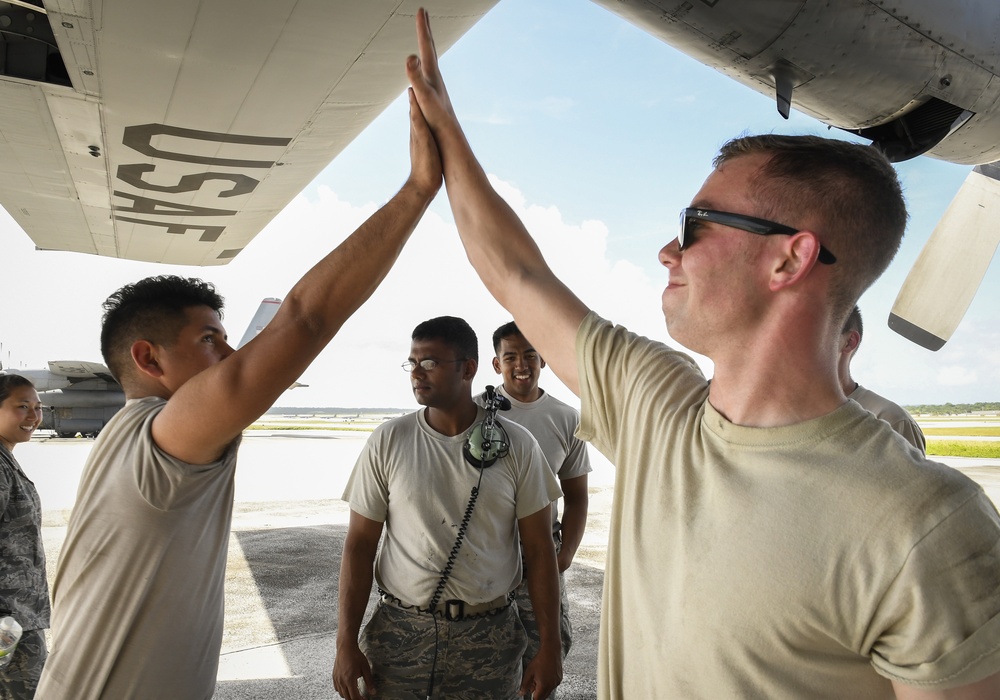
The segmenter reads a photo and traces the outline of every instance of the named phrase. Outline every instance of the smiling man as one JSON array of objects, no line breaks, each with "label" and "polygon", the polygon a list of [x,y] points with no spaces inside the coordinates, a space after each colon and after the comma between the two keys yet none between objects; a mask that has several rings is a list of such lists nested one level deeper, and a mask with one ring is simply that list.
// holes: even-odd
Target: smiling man
[{"label": "smiling man", "polygon": [[[547,393],[539,386],[540,374],[545,365],[544,359],[523,335],[513,321],[496,328],[492,338],[495,354],[492,363],[494,371],[504,379],[497,391],[507,397],[512,407],[502,415],[529,430],[538,442],[550,468],[559,480],[563,495],[562,518],[553,504],[552,534],[557,547],[560,582],[560,627],[563,657],[567,656],[572,644],[572,628],[569,613],[569,601],[564,573],[570,566],[583,537],[586,525],[589,500],[587,475],[592,470],[585,443],[574,435],[579,423],[579,415],[576,410]],[[528,648],[523,659],[525,666],[537,652],[540,640],[525,579],[517,589],[516,604],[528,637]]]},{"label": "smiling man", "polygon": [[554,276],[522,223],[491,186],[458,123],[439,70],[427,15],[417,15],[418,55],[405,65],[418,102],[440,148],[450,203],[467,255],[483,281],[566,385],[582,397],[580,436],[593,442],[617,467],[600,632],[599,698],[994,698],[1000,696],[1000,515],[979,486],[953,469],[927,460],[901,442],[888,425],[845,397],[837,375],[837,338],[857,298],[885,270],[899,246],[907,216],[895,170],[877,150],[840,140],[772,135],[739,138],[724,145],[709,176],[682,215],[678,235],[658,252],[670,278],[661,300],[667,326],[675,341],[712,359],[716,372],[710,383],[688,356],[602,319]]},{"label": "smiling man", "polygon": [[[558,619],[559,597],[549,504],[559,497],[559,488],[535,441],[525,429],[498,418],[489,448],[480,441],[495,415],[474,404],[471,389],[478,365],[478,344],[474,332],[463,319],[445,316],[426,321],[414,328],[409,358],[403,365],[421,409],[376,427],[360,455],[343,496],[352,508],[340,573],[337,648],[333,677],[336,691],[349,700],[365,697],[361,689],[378,697],[509,698],[529,692],[538,700],[545,700],[562,676]],[[519,540],[531,575],[528,588],[538,616],[541,644],[522,674],[521,659],[527,642],[511,600],[522,574]],[[360,627],[372,587],[373,567],[381,602],[362,632]],[[384,528],[386,540],[378,547]]]}]

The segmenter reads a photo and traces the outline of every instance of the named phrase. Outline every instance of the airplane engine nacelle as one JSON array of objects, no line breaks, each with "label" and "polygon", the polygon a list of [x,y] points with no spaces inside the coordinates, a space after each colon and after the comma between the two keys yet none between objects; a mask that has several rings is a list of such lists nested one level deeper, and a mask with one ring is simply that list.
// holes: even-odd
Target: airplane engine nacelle
[{"label": "airplane engine nacelle", "polygon": [[1000,160],[1000,82],[997,78],[998,52],[995,38],[1000,32],[1000,13],[993,2],[963,3],[961,12],[948,9],[950,5],[920,0],[876,3],[865,0],[843,0],[833,3],[810,0],[757,0],[741,3],[679,3],[672,0],[593,0],[600,5],[701,62],[763,94],[776,98],[783,115],[791,105],[826,124],[859,134],[878,143],[896,161],[923,154],[971,166]]},{"label": "airplane engine nacelle", "polygon": [[124,394],[120,391],[84,390],[75,389],[71,390],[60,390],[43,392],[40,396],[43,404],[53,408],[96,408],[121,407],[125,402]]},{"label": "airplane engine nacelle", "polygon": [[79,407],[67,408],[60,408],[44,407],[41,428],[51,430],[61,437],[71,437],[79,433],[85,436],[96,436],[119,409],[120,405],[115,407],[93,408],[83,408]]}]

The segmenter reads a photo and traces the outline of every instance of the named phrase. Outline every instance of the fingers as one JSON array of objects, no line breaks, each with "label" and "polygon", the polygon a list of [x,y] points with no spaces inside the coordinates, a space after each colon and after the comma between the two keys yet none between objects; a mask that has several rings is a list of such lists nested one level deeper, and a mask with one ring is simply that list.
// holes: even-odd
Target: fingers
[{"label": "fingers", "polygon": [[335,691],[346,700],[360,700],[375,696],[376,692],[374,681],[370,666],[362,655],[363,660],[356,663],[348,663],[341,666],[335,663],[333,671],[333,682]]},{"label": "fingers", "polygon": [[438,76],[437,54],[431,30],[429,16],[424,8],[419,8],[417,15],[417,33],[418,51],[420,58],[420,66],[425,78],[431,80]]},{"label": "fingers", "polygon": [[413,89],[409,88],[408,93],[410,112],[410,137],[411,181],[429,199],[434,197],[441,186],[443,173],[441,158],[437,143],[430,129],[416,100]]}]

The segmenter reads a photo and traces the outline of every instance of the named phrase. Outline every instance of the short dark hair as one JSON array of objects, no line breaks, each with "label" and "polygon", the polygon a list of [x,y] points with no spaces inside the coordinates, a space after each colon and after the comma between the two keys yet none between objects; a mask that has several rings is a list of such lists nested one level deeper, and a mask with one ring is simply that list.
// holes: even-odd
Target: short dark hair
[{"label": "short dark hair", "polygon": [[864,292],[887,268],[898,249],[906,226],[907,214],[901,186],[894,167],[877,147],[813,136],[758,135],[741,137],[724,144],[714,162],[716,168],[734,158],[752,155],[766,155],[767,160],[748,188],[749,195],[760,207],[759,216],[793,226],[815,226],[823,244],[837,256],[837,263],[831,268],[833,295],[831,307],[833,318],[843,318]]},{"label": "short dark hair", "polygon": [[15,373],[5,373],[0,375],[0,404],[2,404],[11,394],[14,389],[25,386],[35,388],[33,382],[28,378]]},{"label": "short dark hair", "polygon": [[101,340],[102,355],[113,376],[120,382],[131,372],[131,345],[139,339],[168,347],[174,342],[187,321],[186,312],[191,307],[208,306],[222,318],[224,301],[212,284],[199,279],[168,275],[149,277],[124,286],[109,296],[103,305]]},{"label": "short dark hair", "polygon": [[411,340],[442,340],[451,346],[461,358],[474,360],[478,361],[478,342],[476,334],[464,319],[451,316],[442,316],[427,320],[417,325],[411,336]]},{"label": "short dark hair", "polygon": [[519,336],[524,337],[514,320],[502,325],[494,331],[492,338],[493,345],[495,354],[499,354],[500,345],[503,339],[509,338],[513,336]]},{"label": "short dark hair", "polygon": [[858,331],[859,337],[863,337],[863,325],[861,313],[859,307],[855,304],[842,329],[842,335],[854,331]]}]

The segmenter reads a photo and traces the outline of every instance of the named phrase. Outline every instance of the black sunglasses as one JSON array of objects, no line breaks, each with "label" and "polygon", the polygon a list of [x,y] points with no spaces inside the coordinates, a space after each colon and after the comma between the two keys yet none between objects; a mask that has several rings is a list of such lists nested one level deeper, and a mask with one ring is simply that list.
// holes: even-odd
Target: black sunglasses
[{"label": "black sunglasses", "polygon": [[[678,246],[681,251],[693,242],[694,238],[692,231],[688,229],[691,221],[700,222],[706,221],[761,235],[793,235],[799,232],[798,229],[762,219],[745,215],[706,209],[694,208],[686,208],[681,210],[680,217],[680,228],[678,236]],[[836,257],[826,248],[821,243],[818,258],[819,263],[832,264],[836,262]]]}]

